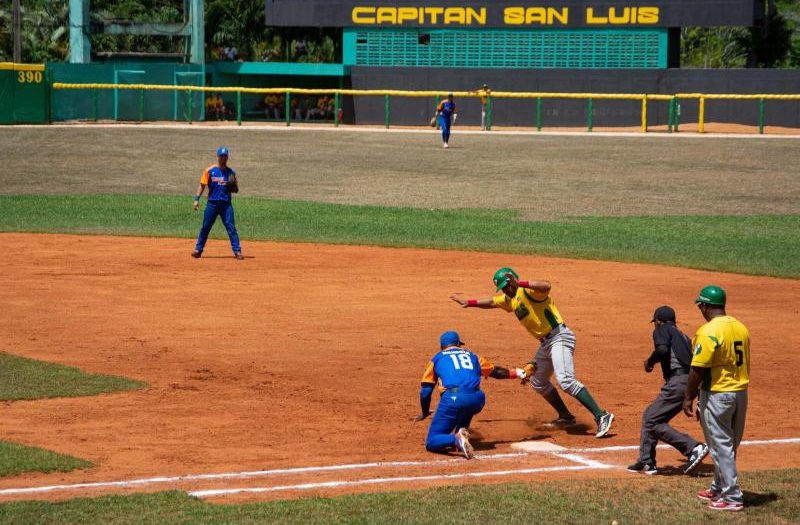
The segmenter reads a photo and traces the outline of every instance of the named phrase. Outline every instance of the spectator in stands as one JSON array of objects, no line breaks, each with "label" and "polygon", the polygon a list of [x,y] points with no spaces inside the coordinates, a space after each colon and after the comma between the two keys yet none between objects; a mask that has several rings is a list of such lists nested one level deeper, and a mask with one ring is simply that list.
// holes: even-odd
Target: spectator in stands
[{"label": "spectator in stands", "polygon": [[224,50],[225,54],[225,58],[229,61],[236,61],[238,56],[238,52],[235,46],[231,46],[229,47],[225,47]]},{"label": "spectator in stands", "polygon": [[317,119],[321,119],[325,118],[325,109],[327,106],[327,98],[324,96],[317,98],[316,104],[312,104],[309,108],[306,114],[306,120]]}]

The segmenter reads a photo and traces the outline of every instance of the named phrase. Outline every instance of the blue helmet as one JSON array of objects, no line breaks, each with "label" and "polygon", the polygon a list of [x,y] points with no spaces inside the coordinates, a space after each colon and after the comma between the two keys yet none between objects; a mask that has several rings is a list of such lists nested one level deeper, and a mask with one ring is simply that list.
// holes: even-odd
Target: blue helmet
[{"label": "blue helmet", "polygon": [[227,148],[225,147],[219,147],[216,153],[218,157],[221,156],[229,156],[229,152]]}]

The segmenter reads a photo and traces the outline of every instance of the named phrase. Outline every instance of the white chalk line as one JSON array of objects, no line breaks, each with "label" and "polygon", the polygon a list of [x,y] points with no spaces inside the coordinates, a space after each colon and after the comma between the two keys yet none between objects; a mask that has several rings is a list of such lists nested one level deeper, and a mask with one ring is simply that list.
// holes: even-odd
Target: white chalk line
[{"label": "white chalk line", "polygon": [[[37,487],[15,488],[0,490],[0,496],[7,495],[50,492],[55,491],[94,488],[126,487],[194,481],[226,479],[242,479],[283,475],[380,468],[391,468],[421,466],[433,466],[463,462],[463,458],[452,458],[454,459],[427,461],[404,461],[333,465],[312,467],[303,467],[227,473],[201,474],[166,477],[158,477],[137,479],[124,481],[111,481],[56,485]],[[479,455],[475,458],[482,461],[513,458],[527,456],[525,452],[507,453],[489,455]]]},{"label": "white chalk line", "polygon": [[[58,491],[99,488],[121,488],[192,481],[227,479],[242,479],[296,474],[381,468],[392,468],[420,466],[434,466],[457,463],[462,463],[463,459],[456,458],[446,460],[379,462],[291,468],[240,472],[190,475],[166,477],[157,477],[120,481],[112,481],[1,489],[0,496],[43,493]],[[541,452],[548,455],[556,455],[580,463],[580,466],[560,467],[548,467],[541,469],[524,469],[498,472],[512,472],[508,475],[565,470],[610,468],[614,466],[592,461],[576,453],[603,453],[638,450],[638,445],[571,449],[561,452]],[[784,439],[758,440],[743,441],[739,446],[800,444],[800,438],[788,438]],[[476,455],[476,460],[483,461],[518,458],[538,453],[533,452],[529,453],[520,452],[488,455]],[[443,476],[475,476],[502,475],[488,473],[472,472],[474,473],[445,475]],[[658,448],[671,448],[666,445],[659,445]],[[412,480],[425,480],[424,476]],[[288,488],[282,490],[303,490]],[[386,478],[399,480],[402,478]]]},{"label": "white chalk line", "polygon": [[[87,123],[51,124],[45,128],[53,128],[144,129],[164,129],[210,131],[216,130],[229,135],[232,131],[253,132],[259,131],[292,132],[315,131],[342,132],[398,133],[403,134],[440,134],[440,131],[423,128],[387,128],[370,125],[346,126],[339,127],[319,125],[300,125],[288,126],[277,124],[261,124],[242,126],[216,126],[181,124]],[[493,130],[489,132],[471,129],[467,130],[455,129],[454,135],[473,135],[492,136],[499,135],[522,136],[561,136],[584,137],[610,137],[680,139],[709,139],[720,138],[743,139],[784,139],[795,140],[800,139],[800,135],[794,134],[721,133],[698,133],[694,132],[668,133],[664,131],[652,131],[645,133],[638,131],[546,131],[524,130]],[[25,128],[43,129],[41,125],[13,125],[10,129]]]},{"label": "white chalk line", "polygon": [[611,466],[599,467],[582,465],[576,466],[545,467],[509,470],[476,472],[453,474],[383,478],[375,478],[352,481],[335,481],[267,487],[259,487],[228,489],[220,489],[192,491],[187,494],[198,498],[215,497],[245,493],[261,493],[294,490],[307,490],[323,488],[332,488],[352,486],[396,483],[407,482],[448,480],[469,478],[498,477],[549,472],[575,471],[603,468],[612,468]]}]

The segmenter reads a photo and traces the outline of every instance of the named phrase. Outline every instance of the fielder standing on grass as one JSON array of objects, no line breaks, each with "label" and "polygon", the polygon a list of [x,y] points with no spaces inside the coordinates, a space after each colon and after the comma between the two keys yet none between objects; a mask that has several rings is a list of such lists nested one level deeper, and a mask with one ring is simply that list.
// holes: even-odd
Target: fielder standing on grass
[{"label": "fielder standing on grass", "polygon": [[473,458],[473,448],[469,441],[468,428],[474,416],[483,410],[485,403],[485,396],[480,387],[481,377],[492,377],[498,379],[526,378],[523,369],[508,369],[494,365],[490,362],[465,348],[458,333],[454,331],[446,331],[440,337],[440,350],[429,362],[423,374],[420,393],[421,414],[415,417],[413,421],[422,421],[430,415],[431,398],[435,385],[439,384],[441,396],[436,412],[431,422],[426,442],[426,449],[433,452],[455,447],[468,459]]},{"label": "fielder standing on grass", "polygon": [[550,380],[554,372],[560,388],[583,404],[593,415],[596,425],[596,437],[601,438],[609,432],[614,418],[613,414],[600,408],[584,385],[576,379],[574,372],[575,335],[565,324],[550,295],[551,285],[550,281],[520,281],[516,271],[504,266],[495,272],[493,279],[497,291],[504,292],[489,298],[464,300],[457,293],[449,297],[463,307],[498,308],[513,313],[530,334],[540,341],[535,357],[525,368],[526,374],[533,389],[541,395],[556,411],[559,417],[547,425],[558,429],[576,424],[576,418],[568,409]]},{"label": "fielder standing on grass", "polygon": [[683,404],[683,412],[690,417],[694,416],[693,401],[699,392],[699,417],[714,464],[714,477],[710,488],[702,490],[696,495],[701,499],[707,500],[709,509],[728,511],[741,511],[744,507],[743,494],[739,485],[736,464],[736,452],[743,436],[747,408],[750,365],[750,333],[743,323],[725,313],[726,293],[722,288],[713,285],[704,287],[695,301],[701,313],[707,322],[698,329],[692,342],[694,351],[688,383]]},{"label": "fielder standing on grass", "polygon": [[705,444],[697,442],[694,438],[671,427],[669,423],[682,409],[692,357],[691,344],[689,337],[677,328],[675,312],[669,305],[657,307],[651,321],[654,325],[653,335],[654,350],[644,362],[644,369],[646,373],[652,372],[656,364],[660,365],[665,382],[655,400],[643,412],[639,454],[637,461],[626,469],[631,472],[639,472],[650,475],[657,473],[656,460],[656,448],[659,440],[664,441],[686,456],[687,462],[682,468],[683,474],[689,474],[697,468],[708,453],[708,448]]},{"label": "fielder standing on grass", "polygon": [[208,200],[204,213],[203,222],[192,257],[197,258],[201,257],[209,234],[218,216],[220,216],[228,234],[234,256],[237,260],[243,260],[238,233],[235,224],[234,211],[232,203],[232,193],[238,193],[238,179],[235,171],[227,165],[229,154],[228,148],[219,147],[216,153],[218,162],[205,170],[202,175],[194,199],[193,207],[196,212],[199,207],[201,197],[206,187],[209,189]]},{"label": "fielder standing on grass", "polygon": [[431,121],[434,126],[437,120],[442,131],[443,148],[449,148],[449,142],[451,125],[457,120],[457,110],[455,102],[453,100],[453,93],[449,93],[446,99],[441,101],[437,107],[436,112]]}]

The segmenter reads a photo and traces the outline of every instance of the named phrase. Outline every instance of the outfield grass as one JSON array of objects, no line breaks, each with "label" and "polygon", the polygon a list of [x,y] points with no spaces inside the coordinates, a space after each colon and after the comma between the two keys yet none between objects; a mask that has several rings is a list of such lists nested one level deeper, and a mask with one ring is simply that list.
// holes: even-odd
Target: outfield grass
[{"label": "outfield grass", "polygon": [[0,522],[7,524],[199,524],[247,524],[260,523],[303,524],[462,524],[610,524],[615,520],[620,525],[747,523],[754,524],[797,523],[800,510],[800,470],[780,470],[748,473],[743,476],[746,510],[738,514],[710,511],[693,495],[708,483],[708,479],[687,478],[682,476],[647,478],[635,476],[620,480],[548,481],[526,484],[476,485],[439,488],[422,491],[394,492],[333,498],[312,498],[256,504],[222,505],[207,503],[178,492],[74,499],[57,503],[33,501],[0,504]]},{"label": "outfield grass", "polygon": [[[800,215],[741,216],[583,217],[550,221],[524,221],[514,210],[434,210],[341,205],[249,197],[236,200],[237,224],[245,245],[247,240],[271,240],[470,250],[651,263],[747,274],[800,278],[800,261],[795,250],[800,243]],[[172,196],[116,195],[70,195],[66,196],[0,196],[0,206],[6,211],[0,218],[0,231],[15,231],[176,237],[191,238],[197,236],[202,214],[191,212],[191,198]],[[213,237],[226,238],[218,220]]]},{"label": "outfield grass", "polygon": [[91,462],[73,457],[34,447],[29,447],[18,444],[0,440],[0,477],[11,476],[27,472],[42,472],[46,473],[55,471],[66,472],[76,469],[88,468],[93,466]]},{"label": "outfield grass", "polygon": [[[145,383],[111,375],[88,374],[76,368],[29,359],[0,352],[0,400],[9,401],[64,397],[90,396],[98,394],[143,388]],[[0,455],[0,466],[3,461]]]}]

